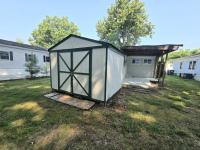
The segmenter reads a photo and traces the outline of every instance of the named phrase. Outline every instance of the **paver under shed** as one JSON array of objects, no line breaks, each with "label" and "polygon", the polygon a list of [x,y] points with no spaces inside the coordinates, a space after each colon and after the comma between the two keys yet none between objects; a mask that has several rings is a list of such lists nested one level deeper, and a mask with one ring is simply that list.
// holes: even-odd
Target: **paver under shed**
[{"label": "paver under shed", "polygon": [[69,104],[68,105],[76,107],[80,109],[87,110],[94,106],[95,104],[95,102],[86,100],[82,100],[77,98],[72,97],[68,95],[58,93],[54,92],[52,93],[51,93],[44,95],[46,97],[52,100],[54,100],[65,104]]}]

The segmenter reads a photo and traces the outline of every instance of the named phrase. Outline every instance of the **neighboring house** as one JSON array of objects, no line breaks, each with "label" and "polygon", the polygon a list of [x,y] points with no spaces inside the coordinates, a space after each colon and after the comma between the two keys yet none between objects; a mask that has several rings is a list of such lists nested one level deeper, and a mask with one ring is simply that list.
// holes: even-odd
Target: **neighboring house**
[{"label": "neighboring house", "polygon": [[129,77],[132,78],[156,78],[157,66],[158,59],[164,55],[170,52],[177,50],[180,45],[168,45],[146,46],[135,46],[125,47],[120,50],[111,44],[106,42],[100,41],[95,40],[75,35],[70,35],[49,49],[51,61],[51,86],[54,91],[62,92],[67,93],[71,95],[86,98],[92,100],[102,101],[106,103],[116,92],[120,90],[125,78]]},{"label": "neighboring house", "polygon": [[41,71],[36,75],[39,76],[45,76],[49,69],[49,54],[47,50],[43,48],[14,42],[0,39],[0,80],[7,80],[24,78],[29,75],[29,73],[25,71],[25,63],[29,61],[30,57],[35,57],[38,61],[38,65],[41,69]]},{"label": "neighboring house", "polygon": [[170,63],[169,67],[170,66],[168,70],[174,70],[174,73],[179,76],[190,76],[192,75],[196,80],[200,80],[200,55],[192,55],[194,56],[190,56],[174,59],[170,60],[169,65]]}]

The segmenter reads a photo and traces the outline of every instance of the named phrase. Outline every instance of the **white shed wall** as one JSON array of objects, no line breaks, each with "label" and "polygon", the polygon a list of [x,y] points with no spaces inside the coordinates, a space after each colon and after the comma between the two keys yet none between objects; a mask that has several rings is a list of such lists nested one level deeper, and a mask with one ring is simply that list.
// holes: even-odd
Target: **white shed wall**
[{"label": "white shed wall", "polygon": [[75,37],[70,37],[70,38],[64,41],[57,46],[52,49],[53,52],[53,50],[68,49],[78,48],[87,47],[100,46],[102,45],[94,42],[92,42],[85,40]]},{"label": "white shed wall", "polygon": [[[98,49],[93,49],[92,52],[92,92],[91,97],[94,99],[101,100],[99,101],[104,101],[104,97],[105,81],[105,60],[106,48],[100,48]],[[56,52],[52,52],[50,53],[51,63],[51,74],[52,88],[58,90],[58,77],[57,58],[57,54]],[[81,71],[81,68],[84,67],[89,67],[87,62],[90,61],[86,59],[83,62],[77,69],[79,71]],[[76,82],[74,79],[74,86],[76,89],[77,90],[81,90],[83,89],[78,89],[78,87],[80,88],[77,84],[76,86]],[[83,79],[79,81],[83,84],[83,86],[87,84],[83,83],[85,82],[89,82]],[[85,95],[83,91],[81,92],[78,93],[84,95]],[[76,63],[76,58],[75,56],[74,58],[74,63]],[[64,78],[60,80],[64,80],[66,78],[66,74]],[[77,52],[74,52],[74,57],[75,55],[76,53]],[[88,80],[90,78],[84,78]],[[67,91],[71,92],[70,91],[69,88]],[[77,59],[77,60],[81,60],[79,59],[81,58]],[[85,66],[84,63],[85,62],[86,62]],[[79,79],[79,77],[75,76]],[[62,88],[66,88],[68,87],[64,87]],[[62,89],[65,90],[66,92],[66,89]],[[86,89],[87,89],[87,87],[86,85]],[[66,53],[61,53],[64,54]],[[90,68],[86,69],[87,70]],[[78,58],[78,55],[77,56]],[[64,58],[65,60],[65,57]]]},{"label": "white shed wall", "polygon": [[58,74],[57,59],[57,53],[52,53],[54,52],[50,53],[51,65],[51,84],[52,88],[58,90]]},{"label": "white shed wall", "polygon": [[[7,60],[0,60],[0,80],[4,80],[17,79],[24,78],[28,75],[29,75],[25,70],[25,66],[24,66],[26,62],[25,59],[25,53],[30,54],[35,54],[38,60],[38,67],[39,65],[42,70],[45,66],[49,67],[49,63],[44,62],[43,60],[43,56],[49,56],[49,55],[48,51],[43,51],[31,49],[24,48],[12,46],[2,45],[0,45],[0,51],[4,51],[8,52],[12,51],[13,53],[13,61]],[[38,76],[43,76],[46,75],[42,73],[42,72],[37,75]]]},{"label": "white shed wall", "polygon": [[113,96],[121,87],[124,79],[126,70],[125,67],[124,60],[125,56],[114,51],[110,48],[108,49],[107,70],[107,85],[106,100],[107,100]]},{"label": "white shed wall", "polygon": [[97,49],[94,49],[92,53],[92,97],[93,99],[97,99],[103,101],[104,101],[104,97],[105,81],[105,68],[106,48],[101,48]]},{"label": "white shed wall", "polygon": [[[148,78],[152,78],[153,76],[155,61],[155,56],[128,56],[127,59],[127,77],[137,77]],[[152,63],[150,64],[144,64],[144,59],[151,59],[152,61]],[[141,62],[137,64],[133,64],[132,61],[134,59],[139,59],[140,61]]]}]

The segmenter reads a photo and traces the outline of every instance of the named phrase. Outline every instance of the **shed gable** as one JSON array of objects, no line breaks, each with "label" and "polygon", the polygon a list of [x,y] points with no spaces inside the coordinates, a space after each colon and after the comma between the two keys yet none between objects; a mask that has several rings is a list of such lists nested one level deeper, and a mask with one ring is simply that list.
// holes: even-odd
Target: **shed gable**
[{"label": "shed gable", "polygon": [[59,43],[54,47],[50,50],[52,51],[56,50],[69,49],[79,48],[86,47],[102,46],[102,44],[97,42],[90,41],[86,39],[81,38],[77,36],[78,37],[74,36],[70,36]]}]

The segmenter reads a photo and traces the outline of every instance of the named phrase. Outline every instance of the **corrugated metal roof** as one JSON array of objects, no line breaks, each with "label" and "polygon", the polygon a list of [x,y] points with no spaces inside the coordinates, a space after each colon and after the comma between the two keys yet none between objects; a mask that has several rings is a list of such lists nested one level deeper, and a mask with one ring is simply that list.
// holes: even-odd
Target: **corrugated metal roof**
[{"label": "corrugated metal roof", "polygon": [[136,55],[147,56],[145,55],[152,56],[159,56],[163,55],[167,53],[174,52],[172,51],[178,50],[179,47],[184,45],[180,44],[165,44],[163,45],[148,45],[132,46],[126,46],[121,48],[121,50],[125,52],[128,55]]},{"label": "corrugated metal roof", "polygon": [[13,46],[25,48],[32,49],[36,50],[47,51],[47,49],[40,47],[26,44],[19,43],[11,41],[0,39],[0,44],[11,46]]}]

